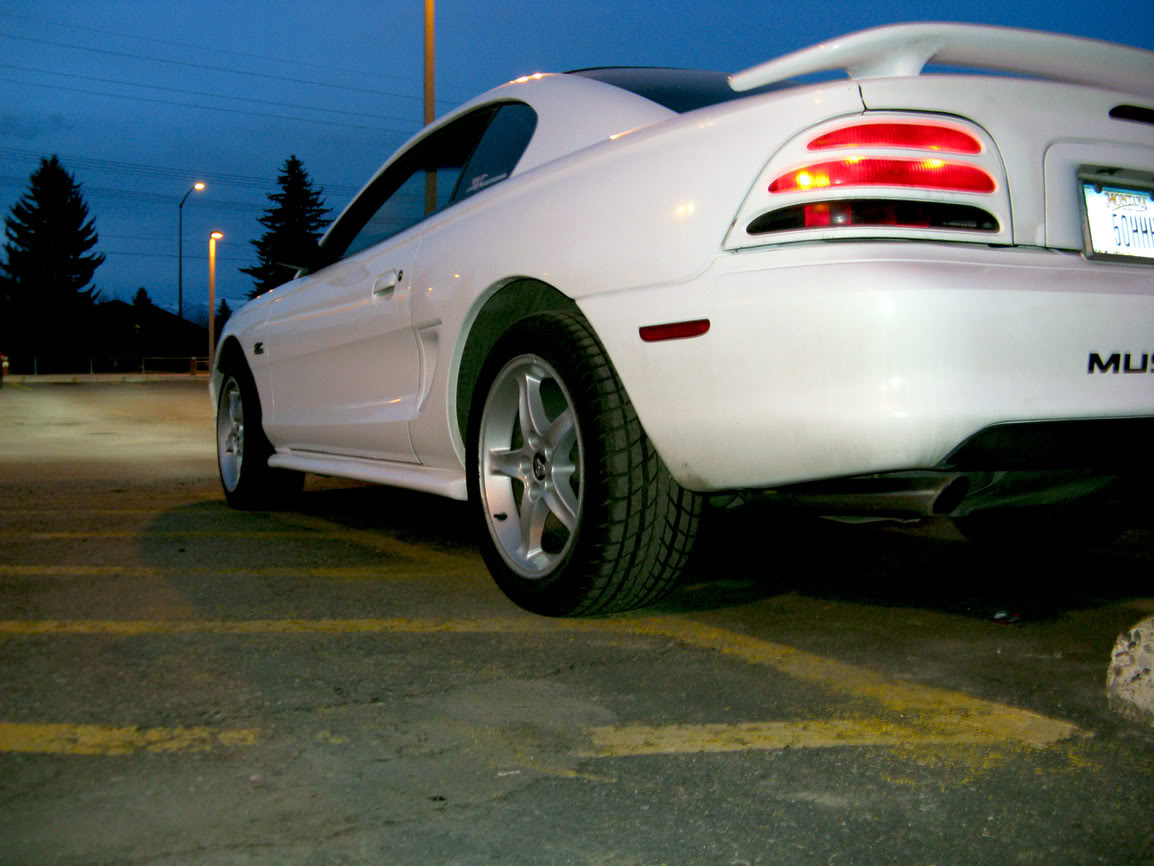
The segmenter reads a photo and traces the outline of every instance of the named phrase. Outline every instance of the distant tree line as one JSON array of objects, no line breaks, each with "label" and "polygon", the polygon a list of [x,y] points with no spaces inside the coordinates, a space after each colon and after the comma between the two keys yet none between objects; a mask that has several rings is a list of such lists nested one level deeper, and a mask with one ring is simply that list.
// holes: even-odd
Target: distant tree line
[{"label": "distant tree line", "polygon": [[[100,240],[80,185],[54,155],[44,157],[30,176],[28,188],[4,219],[5,237],[0,273],[0,351],[13,360],[12,372],[83,372],[96,353],[206,354],[197,341],[204,329],[156,307],[144,286],[138,289],[130,305],[104,299],[92,279],[106,256],[94,250]],[[314,247],[330,220],[320,188],[315,189],[301,161],[293,154],[284,163],[276,180],[280,190],[267,196],[271,203],[259,220],[265,231],[253,243],[259,264],[239,270],[253,278],[251,299],[291,279],[301,251]],[[217,335],[233,312],[224,298],[215,313]]]}]

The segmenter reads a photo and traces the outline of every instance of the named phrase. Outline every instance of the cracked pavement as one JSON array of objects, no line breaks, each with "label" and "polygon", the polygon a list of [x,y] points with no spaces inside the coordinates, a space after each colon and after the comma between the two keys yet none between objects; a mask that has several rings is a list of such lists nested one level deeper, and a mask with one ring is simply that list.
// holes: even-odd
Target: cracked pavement
[{"label": "cracked pavement", "polygon": [[[470,541],[462,503],[313,477],[291,511],[240,513],[226,508],[215,478],[209,404],[202,386],[173,385],[5,386],[0,399],[0,862],[19,864],[450,864],[1091,863],[1154,863],[1154,829],[1147,817],[1154,790],[1154,731],[1108,712],[1104,689],[1107,659],[1116,633],[1154,610],[1149,584],[1154,531],[1142,515],[1112,544],[1060,560],[991,555],[970,547],[947,523],[870,527],[791,522],[774,513],[746,509],[713,526],[686,586],[661,605],[629,615],[571,622],[535,618],[512,607],[495,589]],[[1021,617],[1011,626],[995,620],[1006,609]]]}]

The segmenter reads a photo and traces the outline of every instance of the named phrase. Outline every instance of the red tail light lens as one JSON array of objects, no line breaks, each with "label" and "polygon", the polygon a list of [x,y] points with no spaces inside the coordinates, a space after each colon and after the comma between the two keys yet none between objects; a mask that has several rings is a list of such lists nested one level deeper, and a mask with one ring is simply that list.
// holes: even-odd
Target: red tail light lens
[{"label": "red tail light lens", "polygon": [[928,124],[900,123],[867,123],[831,131],[820,136],[809,143],[807,147],[810,151],[834,148],[859,148],[880,147],[903,148],[966,154],[979,154],[982,150],[982,144],[976,137],[959,129]]},{"label": "red tail light lens", "polygon": [[987,172],[973,165],[947,162],[934,158],[918,160],[852,157],[843,160],[817,163],[779,176],[769,186],[769,193],[802,192],[830,187],[865,186],[907,187],[973,193],[992,193],[996,187],[995,181]]}]

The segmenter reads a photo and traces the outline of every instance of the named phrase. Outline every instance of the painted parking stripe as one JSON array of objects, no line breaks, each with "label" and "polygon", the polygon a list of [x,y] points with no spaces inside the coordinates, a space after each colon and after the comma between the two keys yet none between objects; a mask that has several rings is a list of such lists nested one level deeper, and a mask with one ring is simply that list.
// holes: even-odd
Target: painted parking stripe
[{"label": "painted parking stripe", "polygon": [[482,568],[482,561],[479,553],[474,550],[452,551],[432,550],[426,545],[407,542],[383,532],[353,529],[327,519],[297,513],[279,512],[271,515],[276,521],[299,530],[307,530],[322,534],[326,540],[339,541],[389,556],[419,561],[428,565],[430,570],[438,573],[444,569],[458,569],[465,565],[471,568]]},{"label": "painted parking stripe", "polygon": [[581,755],[585,757],[616,757],[667,754],[707,753],[797,748],[942,746],[955,745],[994,745],[1006,742],[1008,738],[993,729],[956,728],[937,731],[916,726],[884,723],[872,718],[850,719],[658,726],[640,725],[602,726],[586,730],[591,747]]},{"label": "painted parking stripe", "polygon": [[705,649],[711,649],[753,664],[771,667],[793,678],[819,686],[830,691],[868,700],[902,719],[910,719],[926,730],[943,735],[964,731],[977,738],[1011,740],[1036,745],[1044,745],[1074,736],[1080,732],[1076,725],[1026,710],[973,697],[960,692],[887,677],[881,673],[801,650],[685,619],[654,617],[623,622],[632,633],[665,636]]},{"label": "painted parking stripe", "polygon": [[124,755],[139,751],[156,753],[169,752],[204,752],[218,748],[256,745],[261,736],[260,729],[222,729],[207,727],[144,728],[133,726],[108,726],[81,724],[0,723],[0,753],[27,753],[85,755]]},{"label": "painted parking stripe", "polygon": [[260,620],[53,620],[28,621],[16,620],[0,621],[0,635],[108,635],[131,636],[180,634],[342,634],[403,633],[510,633],[551,632],[559,630],[547,626],[547,620],[538,628],[532,621],[506,620],[443,620],[400,618],[381,619],[282,619]]},{"label": "painted parking stripe", "polygon": [[0,621],[0,635],[46,635],[285,634],[424,633],[553,634],[569,632],[596,632],[664,637],[775,670],[833,693],[868,701],[882,711],[877,715],[844,720],[806,720],[766,723],[659,727],[630,725],[589,728],[590,755],[609,756],[720,751],[797,746],[872,746],[924,744],[987,744],[1011,742],[1042,747],[1083,733],[1075,725],[1026,710],[935,687],[890,679],[880,673],[786,646],[678,617],[638,617],[598,620],[554,620],[526,615],[522,617],[474,620],[391,618],[386,619],[183,620],[137,621],[99,620]]},{"label": "painted parking stripe", "polygon": [[164,538],[236,538],[252,540],[267,539],[303,539],[312,541],[327,540],[325,535],[315,531],[267,530],[240,531],[234,530],[161,530],[147,528],[138,530],[49,531],[0,530],[0,540],[38,541],[111,539]]},{"label": "painted parking stripe", "polygon": [[109,578],[150,579],[187,578],[209,575],[225,577],[283,577],[382,580],[426,580],[432,572],[439,578],[479,576],[478,568],[468,568],[463,564],[454,569],[445,568],[418,573],[405,563],[383,564],[367,566],[325,566],[321,567],[277,566],[218,568],[214,566],[191,567],[115,566],[73,565],[40,565],[0,564],[0,577],[33,578]]}]

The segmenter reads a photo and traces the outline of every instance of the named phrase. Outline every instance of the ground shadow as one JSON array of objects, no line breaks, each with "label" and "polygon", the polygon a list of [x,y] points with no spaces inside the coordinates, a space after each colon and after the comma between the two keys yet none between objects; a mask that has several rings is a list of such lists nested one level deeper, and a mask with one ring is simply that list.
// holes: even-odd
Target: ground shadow
[{"label": "ground shadow", "polygon": [[[854,525],[807,517],[752,503],[735,509],[709,510],[682,586],[650,611],[674,614],[739,606],[786,593],[868,605],[916,607],[993,620],[1000,613],[1026,621],[1050,620],[1070,611],[1151,596],[1149,578],[1154,562],[1154,523],[1147,514],[1117,540],[1079,552],[969,543],[948,521]],[[444,552],[476,551],[476,535],[467,504],[427,494],[354,482],[310,477],[305,493],[286,512],[322,518],[344,528],[382,534],[408,543]],[[219,510],[216,519],[246,525],[251,518],[223,508],[223,499],[190,508]],[[153,528],[179,528],[189,509],[177,509],[162,516]]]}]

